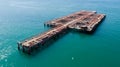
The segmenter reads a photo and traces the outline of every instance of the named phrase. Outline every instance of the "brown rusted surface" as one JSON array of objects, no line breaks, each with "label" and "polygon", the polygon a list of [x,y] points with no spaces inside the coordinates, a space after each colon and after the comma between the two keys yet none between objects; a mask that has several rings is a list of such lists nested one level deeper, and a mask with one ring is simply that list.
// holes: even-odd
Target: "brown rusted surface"
[{"label": "brown rusted surface", "polygon": [[43,33],[33,37],[30,39],[24,41],[18,44],[20,45],[17,47],[22,46],[24,48],[25,46],[28,52],[32,47],[40,45],[42,45],[48,41],[52,38],[57,36],[59,34],[65,30],[69,28],[72,29],[76,29],[82,31],[80,30],[84,31],[88,31],[91,32],[96,25],[100,23],[99,22],[103,19],[105,15],[103,14],[96,14],[96,11],[79,11],[81,12],[77,12],[67,16],[53,20],[46,23],[45,24],[45,25],[53,27],[53,28],[48,31],[47,31]]}]

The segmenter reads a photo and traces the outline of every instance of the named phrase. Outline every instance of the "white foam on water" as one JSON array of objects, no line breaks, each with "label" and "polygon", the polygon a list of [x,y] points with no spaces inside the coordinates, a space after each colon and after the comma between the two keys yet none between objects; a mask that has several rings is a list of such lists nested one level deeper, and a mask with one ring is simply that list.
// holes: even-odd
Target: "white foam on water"
[{"label": "white foam on water", "polygon": [[74,57],[72,57],[72,60],[74,60]]},{"label": "white foam on water", "polygon": [[6,60],[4,61],[7,62],[7,59],[6,59],[11,53],[11,51],[12,47],[10,46],[6,48],[4,48],[1,50],[0,51],[0,61],[2,60]]}]

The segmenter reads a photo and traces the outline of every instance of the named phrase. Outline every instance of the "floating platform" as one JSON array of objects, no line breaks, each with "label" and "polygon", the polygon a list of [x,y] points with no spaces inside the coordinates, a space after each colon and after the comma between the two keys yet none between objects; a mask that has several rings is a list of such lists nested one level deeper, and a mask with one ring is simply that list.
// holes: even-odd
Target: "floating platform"
[{"label": "floating platform", "polygon": [[49,21],[43,25],[51,27],[53,28],[51,29],[50,30],[38,35],[33,37],[29,39],[24,40],[26,41],[18,42],[18,49],[23,51],[24,52],[28,53],[29,55],[34,49],[39,48],[43,46],[50,40],[55,38],[65,32],[66,32],[67,29],[71,29],[75,30],[73,29],[80,31],[92,32],[97,26],[105,16],[105,14],[97,14],[96,11],[88,11],[82,10],[82,11],[74,13],[70,15],[60,18],[50,21]]}]

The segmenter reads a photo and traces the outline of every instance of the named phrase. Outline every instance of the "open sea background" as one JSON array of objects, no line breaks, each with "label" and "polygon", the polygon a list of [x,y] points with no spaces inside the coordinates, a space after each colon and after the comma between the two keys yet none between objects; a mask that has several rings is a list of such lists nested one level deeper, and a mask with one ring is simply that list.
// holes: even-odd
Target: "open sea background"
[{"label": "open sea background", "polygon": [[[0,0],[0,67],[120,67],[120,14],[119,16],[120,10],[120,0]],[[43,32],[49,29],[50,28],[44,27],[44,22],[70,14],[81,10],[94,10],[98,12],[99,13],[103,13],[107,15],[105,19],[98,27],[94,34],[90,35],[82,33],[72,32],[70,32],[64,36],[53,43],[52,45],[45,49],[41,51],[39,51],[34,55],[29,56],[29,55],[23,53],[18,51],[17,46],[17,41],[20,41],[32,36]]]}]

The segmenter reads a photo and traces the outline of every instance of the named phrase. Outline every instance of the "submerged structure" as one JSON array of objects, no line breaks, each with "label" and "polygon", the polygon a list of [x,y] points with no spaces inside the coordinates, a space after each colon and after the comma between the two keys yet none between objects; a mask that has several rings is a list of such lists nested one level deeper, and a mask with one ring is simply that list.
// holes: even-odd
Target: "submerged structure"
[{"label": "submerged structure", "polygon": [[28,53],[29,55],[34,49],[39,48],[40,48],[45,45],[48,41],[57,37],[67,31],[68,29],[82,31],[82,32],[86,32],[86,33],[94,31],[94,30],[97,26],[102,20],[105,16],[105,14],[97,14],[96,11],[88,11],[82,10],[82,11],[74,13],[70,15],[60,18],[50,21],[49,21],[43,25],[51,27],[53,28],[51,29],[50,30],[38,35],[33,37],[30,39],[26,39],[25,41],[19,42],[18,43],[18,49],[23,51],[24,52]]}]

